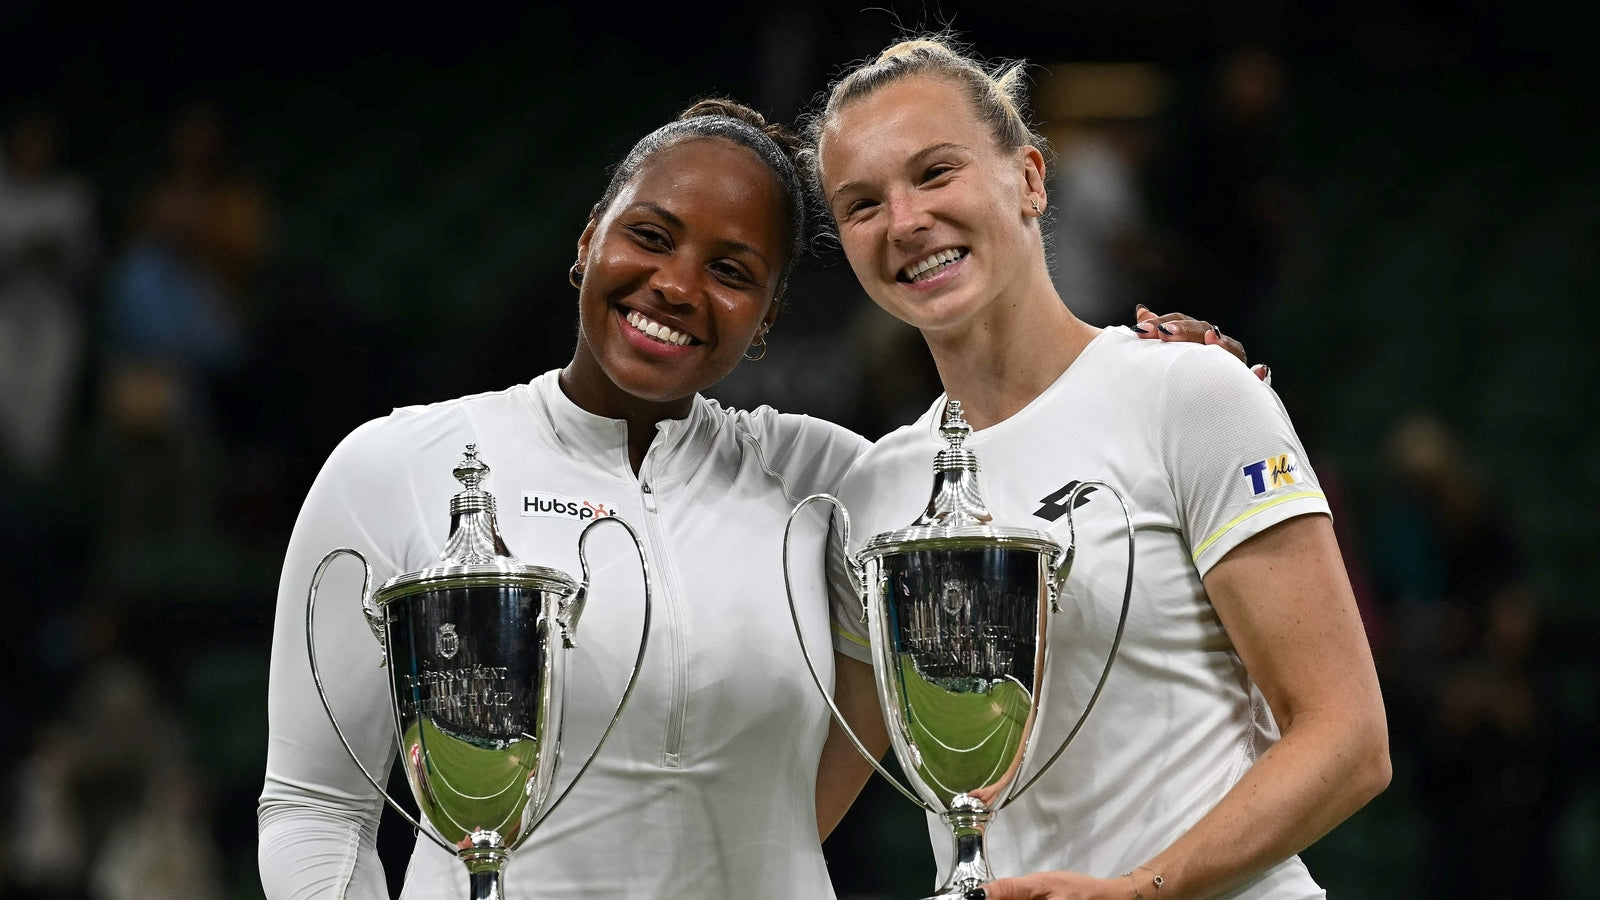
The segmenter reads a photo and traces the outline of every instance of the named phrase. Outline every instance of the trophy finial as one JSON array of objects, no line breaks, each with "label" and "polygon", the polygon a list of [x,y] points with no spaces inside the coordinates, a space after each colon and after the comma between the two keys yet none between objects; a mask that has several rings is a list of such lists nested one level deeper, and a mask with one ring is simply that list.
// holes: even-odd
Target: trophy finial
[{"label": "trophy finial", "polygon": [[491,471],[489,466],[478,457],[476,443],[467,443],[463,457],[452,471],[465,488],[453,497],[450,504],[451,520],[450,538],[440,557],[441,562],[459,564],[480,564],[512,556],[499,533],[495,513],[495,499],[481,485]]},{"label": "trophy finial", "polygon": [[929,504],[915,526],[959,526],[988,524],[993,520],[979,491],[977,481],[979,463],[976,455],[963,445],[973,429],[965,420],[960,401],[948,400],[940,430],[948,445],[937,453],[934,462],[934,484]]},{"label": "trophy finial", "polygon": [[491,470],[477,455],[477,444],[468,442],[465,447],[465,454],[453,471],[454,476],[460,481],[468,491],[478,491],[481,483],[489,474]]},{"label": "trophy finial", "polygon": [[965,421],[960,400],[948,400],[946,416],[940,427],[941,432],[949,443],[951,449],[960,450],[966,438],[972,431],[970,424]]}]

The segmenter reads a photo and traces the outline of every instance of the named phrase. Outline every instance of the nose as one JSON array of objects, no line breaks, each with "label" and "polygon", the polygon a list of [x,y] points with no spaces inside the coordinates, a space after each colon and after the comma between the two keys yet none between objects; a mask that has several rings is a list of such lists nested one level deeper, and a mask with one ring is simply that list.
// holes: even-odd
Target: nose
[{"label": "nose", "polygon": [[888,237],[895,242],[902,242],[912,239],[921,231],[931,226],[931,218],[926,207],[914,192],[902,191],[895,191],[888,196],[885,201],[888,223]]},{"label": "nose", "polygon": [[699,294],[699,266],[682,254],[671,254],[662,258],[652,272],[648,283],[650,290],[662,299],[664,303],[675,306],[691,305]]}]

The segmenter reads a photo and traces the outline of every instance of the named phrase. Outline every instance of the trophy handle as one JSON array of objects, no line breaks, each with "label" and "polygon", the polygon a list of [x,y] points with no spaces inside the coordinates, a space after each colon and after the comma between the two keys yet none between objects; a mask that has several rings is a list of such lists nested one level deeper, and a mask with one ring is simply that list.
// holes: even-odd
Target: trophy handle
[{"label": "trophy handle", "polygon": [[[615,522],[627,531],[639,555],[644,583],[644,608],[639,647],[625,688],[610,720],[591,753],[566,787],[529,828],[530,832],[539,827],[567,797],[594,761],[612,732],[633,692],[642,668],[651,622],[652,600],[647,558],[635,529],[619,516],[605,516],[590,522],[579,535],[578,548],[582,579],[571,596],[560,602],[557,618],[565,648],[573,647],[576,626],[585,605],[591,576],[586,554],[586,541],[591,530],[604,522]],[[556,767],[559,772],[560,758],[558,753]]]},{"label": "trophy handle", "polygon": [[916,795],[885,769],[866,747],[850,726],[837,706],[832,694],[823,685],[803,636],[793,595],[789,566],[790,535],[795,518],[804,507],[814,501],[826,501],[836,508],[842,518],[841,547],[844,558],[857,582],[857,595],[863,606],[863,622],[867,617],[865,575],[861,566],[848,554],[850,525],[848,511],[837,498],[829,494],[823,493],[809,496],[800,501],[790,513],[785,527],[783,549],[783,569],[786,592],[792,620],[803,657],[814,684],[825,701],[835,721],[863,758],[899,792],[925,811],[936,815],[941,812]]},{"label": "trophy handle", "polygon": [[1079,496],[1086,488],[1097,487],[1103,488],[1116,497],[1123,510],[1127,527],[1127,566],[1124,591],[1119,618],[1110,650],[1098,681],[1083,711],[1071,730],[1055,751],[1029,780],[1011,794],[997,810],[1009,805],[1029,790],[1050,768],[1062,754],[1081,729],[1100,696],[1116,659],[1125,630],[1129,610],[1134,571],[1134,528],[1127,502],[1115,488],[1103,481],[1084,481],[1075,488],[1066,500],[1067,519],[1069,530],[1069,542],[1062,559],[1053,572],[1050,587],[1050,606],[1053,613],[1061,613],[1058,599],[1075,557],[1075,529],[1073,511]]},{"label": "trophy handle", "polygon": [[387,662],[388,648],[379,613],[368,593],[371,581],[371,567],[362,554],[351,548],[341,547],[329,552],[318,565],[310,585],[307,602],[306,633],[309,663],[314,684],[328,719],[345,750],[360,772],[392,809],[417,831],[424,834],[449,853],[456,854],[458,849],[436,836],[393,799],[360,760],[339,724],[328,700],[320,674],[315,647],[314,621],[317,592],[328,567],[340,555],[354,556],[363,566],[362,602],[364,615],[383,649],[385,663]]}]

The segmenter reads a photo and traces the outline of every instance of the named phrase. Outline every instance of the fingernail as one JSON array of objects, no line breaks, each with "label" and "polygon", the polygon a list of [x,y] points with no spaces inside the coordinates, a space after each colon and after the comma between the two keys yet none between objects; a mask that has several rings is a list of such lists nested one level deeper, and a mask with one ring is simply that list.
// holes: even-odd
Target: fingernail
[{"label": "fingernail", "polygon": [[1141,324],[1135,324],[1128,327],[1141,334],[1146,334],[1150,333],[1147,327]]},{"label": "fingernail", "polygon": [[986,892],[982,887],[969,890],[964,895],[964,900],[986,900]]},{"label": "fingernail", "polygon": [[1141,303],[1136,303],[1136,313],[1143,311],[1148,311],[1148,309],[1145,305]]},{"label": "fingernail", "polygon": [[1158,330],[1162,333],[1168,335],[1172,335],[1176,333],[1174,331],[1161,324],[1157,324],[1156,326]]},{"label": "fingernail", "polygon": [[1217,337],[1220,340],[1223,336],[1220,330],[1217,326],[1213,325],[1211,329],[1212,331]]}]

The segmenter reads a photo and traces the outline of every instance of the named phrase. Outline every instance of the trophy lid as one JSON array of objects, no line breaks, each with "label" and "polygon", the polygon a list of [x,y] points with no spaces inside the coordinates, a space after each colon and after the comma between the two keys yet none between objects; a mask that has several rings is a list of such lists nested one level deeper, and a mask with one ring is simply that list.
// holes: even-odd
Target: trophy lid
[{"label": "trophy lid", "polygon": [[974,452],[963,445],[973,428],[965,421],[960,401],[949,400],[940,430],[948,444],[935,456],[933,486],[929,502],[923,513],[907,529],[875,535],[866,542],[861,554],[866,557],[916,550],[952,549],[1003,545],[1049,553],[1060,552],[1060,545],[1047,533],[1039,530],[996,525],[982,497],[978,482],[979,462]]},{"label": "trophy lid", "polygon": [[394,576],[379,588],[375,600],[379,604],[424,591],[479,586],[516,586],[565,592],[576,590],[576,583],[569,575],[554,569],[522,563],[509,551],[498,530],[495,497],[480,486],[492,470],[478,457],[476,444],[468,443],[462,459],[452,472],[465,488],[453,497],[450,504],[451,533],[435,565],[417,571]]}]

